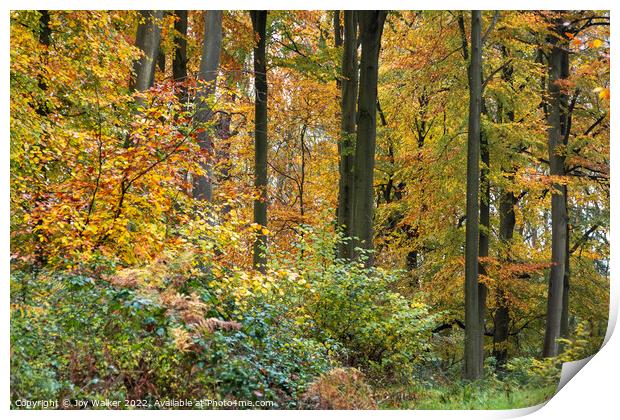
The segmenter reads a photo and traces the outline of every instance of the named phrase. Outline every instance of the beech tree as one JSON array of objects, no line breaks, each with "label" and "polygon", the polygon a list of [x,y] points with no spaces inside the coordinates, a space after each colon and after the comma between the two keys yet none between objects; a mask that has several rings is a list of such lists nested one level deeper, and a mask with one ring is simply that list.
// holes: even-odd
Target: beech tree
[{"label": "beech tree", "polygon": [[[560,336],[564,284],[566,265],[568,215],[566,205],[566,187],[556,180],[553,184],[551,204],[552,251],[548,293],[545,337],[543,351],[543,355],[548,357],[557,355],[558,349],[557,340]],[[562,18],[558,17],[549,40],[551,46],[548,62],[549,75],[548,80],[548,147],[550,175],[557,179],[566,175],[565,166],[565,158],[560,149],[563,144],[562,134],[563,118],[566,108],[566,96],[561,89],[560,82],[564,77],[563,72],[564,62],[568,66],[568,52],[567,45],[564,35],[564,22]]]},{"label": "beech tree", "polygon": [[211,10],[205,13],[204,22],[204,38],[202,46],[202,52],[199,72],[197,77],[198,85],[196,96],[196,113],[194,119],[195,124],[199,127],[197,131],[197,140],[203,155],[203,160],[199,163],[206,174],[193,177],[193,195],[195,199],[212,201],[212,185],[213,179],[212,162],[214,157],[213,132],[213,127],[209,126],[213,119],[213,108],[212,104],[216,88],[217,76],[220,60],[222,40],[222,11]]},{"label": "beech tree", "polygon": [[[507,360],[507,341],[509,337],[510,314],[506,291],[503,287],[498,287],[496,294],[496,308],[493,322],[494,326],[493,335],[493,355],[496,359],[499,368],[503,368]],[[504,187],[500,192],[499,205],[499,238],[503,252],[500,258],[508,264],[512,262],[510,247],[516,223],[515,208],[518,202],[514,192]],[[518,151],[511,145],[508,149],[509,153],[507,162],[503,164],[502,171],[508,183],[514,183],[515,172],[513,159]],[[502,80],[512,87],[514,69],[512,64],[507,64],[502,71]],[[503,105],[501,118],[505,118],[508,123],[515,123],[515,112],[509,104],[509,108]],[[505,60],[509,59],[506,47],[502,45],[502,55]]]},{"label": "beech tree", "polygon": [[[342,231],[345,238],[350,238],[352,232],[353,214],[352,210],[353,202],[353,187],[354,177],[353,166],[355,151],[356,113],[358,82],[358,74],[357,51],[358,47],[357,26],[357,11],[344,11],[344,46],[342,56],[341,101],[340,107],[341,113],[341,136],[339,140],[339,181],[337,222]],[[352,241],[348,240],[339,245],[339,258],[352,258]]]},{"label": "beech tree", "polygon": [[255,130],[254,134],[255,144],[255,160],[254,164],[255,176],[254,186],[258,195],[254,202],[254,223],[262,227],[253,246],[253,263],[255,268],[264,271],[267,260],[266,250],[267,242],[267,236],[264,230],[267,225],[267,173],[268,135],[267,116],[268,110],[267,106],[268,92],[266,58],[266,33],[267,11],[250,11],[255,40],[254,53],[254,78],[255,100]]},{"label": "beech tree", "polygon": [[163,11],[153,10],[143,10],[139,12],[139,23],[136,36],[136,46],[144,53],[139,59],[134,62],[134,75],[131,80],[130,87],[131,90],[145,91],[153,86],[156,62],[159,53],[161,34],[160,20],[163,18]]},{"label": "beech tree", "polygon": [[482,333],[480,322],[479,293],[479,266],[478,262],[479,252],[479,203],[478,199],[480,186],[479,170],[480,154],[480,122],[482,91],[481,77],[482,73],[481,11],[471,11],[471,40],[469,73],[469,108],[467,158],[467,189],[466,212],[467,216],[465,256],[465,317],[464,378],[469,379],[477,379],[482,375],[481,362],[482,357],[480,342]]},{"label": "beech tree", "polygon": [[174,36],[174,56],[172,62],[172,72],[173,78],[176,83],[181,85],[180,92],[180,98],[181,102],[185,102],[186,98],[186,89],[185,84],[187,77],[187,42],[188,20],[188,10],[178,10],[173,12],[175,17],[174,26],[175,33]]},{"label": "beech tree", "polygon": [[[354,177],[352,219],[353,253],[355,257],[359,257],[358,247],[362,249],[373,250],[373,236],[374,190],[373,185],[374,175],[376,140],[376,113],[379,54],[384,23],[387,15],[387,11],[358,11],[361,48],[359,87],[357,118],[357,130],[353,168]],[[370,253],[364,263],[368,266],[373,264],[374,256]]]}]

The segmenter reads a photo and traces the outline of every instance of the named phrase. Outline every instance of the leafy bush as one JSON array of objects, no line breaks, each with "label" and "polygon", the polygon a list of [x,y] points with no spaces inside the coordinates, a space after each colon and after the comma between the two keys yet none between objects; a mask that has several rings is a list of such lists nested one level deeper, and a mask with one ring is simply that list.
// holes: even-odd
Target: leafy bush
[{"label": "leafy bush", "polygon": [[206,318],[214,310],[194,293],[190,296],[178,294],[172,299],[164,293],[131,289],[73,274],[51,275],[42,272],[36,279],[36,288],[43,291],[26,299],[14,295],[11,329],[11,379],[12,399],[39,399],[82,398],[147,399],[198,398],[258,400],[269,399],[281,405],[293,405],[310,381],[330,367],[324,350],[317,343],[299,336],[288,320],[279,318],[283,309],[268,305],[251,308],[240,322]]},{"label": "leafy bush", "polygon": [[406,298],[395,290],[401,273],[374,268],[368,269],[359,263],[349,263],[333,258],[334,243],[327,240],[324,232],[306,229],[300,242],[304,248],[304,259],[298,262],[301,271],[293,276],[298,286],[299,306],[297,321],[301,328],[336,354],[343,365],[360,367],[373,376],[403,381],[409,380],[418,365],[433,358],[430,343],[433,328],[436,323],[436,315],[430,315],[427,306],[413,299]]},{"label": "leafy bush", "polygon": [[204,255],[185,251],[169,252],[143,266],[120,269],[109,263],[96,264],[90,276],[68,272],[41,272],[33,276],[17,271],[13,273],[12,344],[12,398],[87,398],[96,396],[150,400],[167,398],[264,399],[275,401],[278,407],[295,407],[309,385],[324,373],[341,365],[360,367],[374,379],[410,381],[415,368],[432,357],[429,341],[435,320],[424,305],[406,298],[393,289],[399,274],[335,260],[333,254],[336,237],[325,232],[306,230],[302,242],[304,258],[289,262],[285,257],[274,260],[266,274],[242,270],[205,260]]},{"label": "leafy bush", "polygon": [[364,375],[358,370],[354,368],[337,368],[321,375],[321,377],[311,384],[307,392],[304,396],[304,408],[321,409],[376,409],[377,407],[371,387],[364,380]]},{"label": "leafy bush", "polygon": [[508,364],[508,368],[510,373],[508,380],[514,380],[536,386],[557,386],[560,378],[562,364],[568,362],[579,360],[587,357],[595,353],[598,349],[591,339],[587,324],[583,323],[579,323],[576,328],[571,339],[559,339],[562,351],[558,356],[541,359],[520,357],[512,359]]}]

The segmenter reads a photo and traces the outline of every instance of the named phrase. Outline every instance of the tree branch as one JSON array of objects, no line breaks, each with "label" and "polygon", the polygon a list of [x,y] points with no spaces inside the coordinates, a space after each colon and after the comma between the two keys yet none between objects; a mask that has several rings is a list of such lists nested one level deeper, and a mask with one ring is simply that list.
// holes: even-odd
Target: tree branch
[{"label": "tree branch", "polygon": [[483,47],[485,43],[487,38],[497,22],[500,14],[500,10],[496,10],[493,18],[488,28],[484,34],[481,40],[481,44]]}]

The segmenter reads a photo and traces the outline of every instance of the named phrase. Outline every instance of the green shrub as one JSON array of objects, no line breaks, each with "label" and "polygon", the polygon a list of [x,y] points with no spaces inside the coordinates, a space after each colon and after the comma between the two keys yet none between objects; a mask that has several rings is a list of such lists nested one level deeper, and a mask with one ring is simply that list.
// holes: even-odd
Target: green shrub
[{"label": "green shrub", "polygon": [[[148,400],[180,398],[203,399],[271,400],[282,406],[292,406],[310,381],[330,367],[325,350],[316,342],[299,336],[291,321],[279,317],[285,309],[267,304],[249,308],[240,324],[218,321],[220,325],[231,325],[235,328],[198,331],[198,325],[187,322],[178,313],[163,305],[156,293],[149,295],[137,290],[115,287],[103,281],[96,282],[89,277],[66,274],[52,276],[42,272],[35,282],[36,289],[46,291],[33,296],[25,303],[16,297],[12,309],[11,336],[11,401],[18,399],[104,398]],[[211,313],[205,302],[199,304],[206,314]]]},{"label": "green shrub", "polygon": [[298,292],[299,302],[298,323],[308,334],[332,350],[343,365],[361,368],[372,376],[389,380],[406,381],[410,380],[416,367],[433,359],[430,341],[437,317],[430,314],[426,305],[413,299],[406,298],[395,290],[402,272],[373,268],[367,269],[360,263],[350,263],[333,258],[334,243],[326,240],[324,233],[305,230],[304,239],[300,243],[304,244],[304,259],[297,264],[300,268],[298,283],[304,284]]}]

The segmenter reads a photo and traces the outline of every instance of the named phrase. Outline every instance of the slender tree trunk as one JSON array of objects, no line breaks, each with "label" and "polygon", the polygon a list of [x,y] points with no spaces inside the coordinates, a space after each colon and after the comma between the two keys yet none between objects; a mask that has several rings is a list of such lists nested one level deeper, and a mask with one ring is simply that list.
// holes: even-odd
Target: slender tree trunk
[{"label": "slender tree trunk", "polygon": [[[351,237],[353,196],[353,167],[355,148],[354,138],[356,130],[356,109],[358,82],[357,43],[357,11],[344,11],[344,47],[342,61],[341,100],[341,136],[339,144],[340,159],[339,164],[339,185],[337,222],[345,238]],[[338,257],[348,259],[352,258],[352,244],[349,240],[339,244]]]},{"label": "slender tree trunk", "polygon": [[470,93],[467,158],[467,189],[466,212],[467,216],[465,258],[465,311],[464,378],[469,379],[476,379],[481,377],[482,373],[480,360],[482,356],[480,349],[481,334],[479,316],[479,283],[478,279],[479,269],[478,263],[479,249],[479,206],[478,195],[480,187],[479,170],[480,148],[481,79],[482,67],[481,40],[481,11],[472,11],[471,24],[471,59],[469,67],[469,89]]},{"label": "slender tree trunk", "polygon": [[[45,47],[45,51],[42,55],[42,60],[44,65],[47,64],[48,50],[50,46],[51,42],[50,14],[48,10],[39,10],[40,15],[39,18],[39,43]],[[37,113],[42,116],[47,117],[50,111],[48,101],[44,99],[39,103],[37,104],[36,109]],[[46,91],[48,87],[47,82],[41,72],[37,78],[37,85],[42,91]]]},{"label": "slender tree trunk", "polygon": [[[480,172],[481,195],[480,200],[480,219],[479,242],[479,257],[482,258],[488,257],[489,253],[490,212],[490,183],[489,179],[490,161],[488,138],[481,129],[480,138],[480,146],[482,165]],[[484,339],[486,310],[487,288],[485,284],[479,282],[478,295],[480,332],[479,336],[480,366],[480,370],[483,371]],[[479,275],[487,275],[484,263],[479,262]],[[483,99],[481,97],[481,110],[483,114],[487,114]]]},{"label": "slender tree trunk", "polygon": [[[187,42],[188,14],[188,10],[179,10],[172,13],[175,17],[174,27],[175,31],[174,38],[174,54],[172,64],[173,79],[176,84],[177,94],[178,99],[185,111],[188,104],[188,92],[186,83],[187,79]],[[184,192],[189,196],[193,195],[193,186],[190,184],[192,180],[191,175],[186,169],[181,171],[183,182],[188,187],[184,187]]]},{"label": "slender tree trunk", "polygon": [[212,201],[212,163],[214,155],[213,136],[213,127],[209,126],[213,118],[213,109],[209,102],[213,100],[216,88],[217,74],[219,66],[222,40],[222,11],[212,10],[205,12],[204,33],[201,61],[198,76],[198,86],[196,96],[196,114],[193,121],[199,128],[197,132],[197,140],[203,155],[200,164],[206,174],[195,176],[193,182],[193,197],[198,200]]},{"label": "slender tree trunk", "polygon": [[188,18],[188,10],[179,10],[174,12],[175,17],[174,28],[176,32],[174,38],[175,47],[174,52],[174,56],[172,64],[173,77],[174,81],[180,85],[179,94],[179,98],[181,102],[185,102],[187,99],[187,90],[184,84],[187,78],[187,40]]},{"label": "slender tree trunk", "polygon": [[[497,362],[497,367],[502,370],[507,361],[507,342],[509,335],[509,330],[510,316],[506,292],[501,285],[496,288],[496,310],[494,319],[493,354]],[[506,189],[500,193],[499,216],[500,220],[499,239],[506,254],[503,258],[506,262],[510,263],[512,259],[510,253],[510,244],[512,240],[516,223],[515,212],[515,208],[517,204],[517,200],[513,192]],[[513,69],[511,65],[508,65],[503,72],[503,78],[505,82],[512,84],[513,76]],[[514,181],[514,170],[510,162],[501,170],[505,173],[508,173],[507,177],[509,181]],[[514,112],[511,108],[506,111],[506,116],[509,122],[514,122]],[[503,55],[504,59],[508,59],[505,47],[503,49]]]},{"label": "slender tree trunk", "polygon": [[299,186],[298,190],[299,196],[299,202],[300,218],[303,224],[304,222],[305,210],[304,199],[306,171],[306,157],[305,153],[306,147],[305,142],[305,138],[307,127],[306,123],[302,127],[300,134],[300,142],[301,162]]},{"label": "slender tree trunk", "polygon": [[[561,319],[560,334],[561,338],[569,338],[570,334],[569,312],[570,268],[570,235],[570,227],[568,223],[566,224],[565,259],[565,270],[563,280],[562,307]],[[565,205],[568,210],[567,200],[568,198],[568,190],[566,186],[564,186]]]},{"label": "slender tree trunk", "polygon": [[[502,287],[498,287],[496,292],[497,306],[494,322],[495,326],[493,338],[493,354],[497,361],[498,367],[502,368],[505,364],[507,360],[507,342],[509,335],[509,327],[510,317],[506,292]],[[513,236],[516,222],[515,213],[515,208],[517,200],[513,192],[509,191],[502,191],[500,198],[500,230],[499,232],[500,240],[505,248],[509,249]],[[511,258],[508,250],[507,251],[506,261],[510,262]]]},{"label": "slender tree trunk", "polygon": [[[48,10],[39,10],[39,43],[46,49],[42,56],[42,69],[47,64],[48,50],[51,44],[51,37],[52,33],[50,25],[50,14]],[[37,241],[35,247],[35,263],[33,267],[34,272],[47,264],[46,248],[43,243]],[[50,107],[46,99],[43,99],[36,104],[36,112],[43,117],[47,118],[50,112]],[[48,85],[43,71],[41,71],[37,77],[37,85],[43,92],[47,91]],[[29,295],[28,288],[28,282],[23,282],[23,291],[24,303]],[[43,165],[41,169],[43,178],[47,180],[47,166]],[[44,223],[40,217],[36,222],[36,226],[40,226]],[[35,204],[40,204],[41,198],[35,198]],[[35,196],[39,197],[39,193]],[[48,95],[43,95],[44,98]]]},{"label": "slender tree trunk", "polygon": [[[255,187],[259,196],[254,202],[254,222],[262,227],[267,227],[267,155],[268,151],[267,124],[267,108],[268,90],[266,72],[266,31],[267,11],[250,11],[254,34],[257,42],[254,48],[255,110]],[[253,266],[264,273],[266,269],[267,258],[266,253],[267,239],[266,235],[260,232],[253,246]]]},{"label": "slender tree trunk", "polygon": [[[334,46],[337,48],[342,46],[343,42],[342,32],[341,19],[340,11],[336,9],[333,13],[333,18],[334,40]],[[340,87],[340,83],[337,78],[337,86]]]},{"label": "slender tree trunk", "polygon": [[39,41],[42,45],[46,46],[50,46],[51,36],[51,29],[49,24],[50,22],[50,15],[48,10],[39,10],[40,15],[39,22],[39,26],[40,30],[39,35]]},{"label": "slender tree trunk", "polygon": [[[143,10],[138,12],[140,21],[138,27],[136,37],[136,45],[143,53],[141,57],[133,62],[133,73],[129,85],[130,92],[136,90],[140,92],[146,91],[153,86],[155,73],[156,61],[159,52],[161,37],[161,29],[158,22],[163,18],[163,11],[151,10]],[[132,144],[131,137],[127,135],[123,146],[128,149]],[[143,99],[139,96],[135,101],[138,106],[142,105]]]},{"label": "slender tree trunk", "polygon": [[[218,165],[219,169],[217,175],[218,185],[222,185],[231,180],[230,170],[231,172],[230,147],[230,138],[238,133],[231,131],[231,125],[232,117],[231,113],[222,113],[218,122],[218,132],[217,137],[220,144],[217,149]],[[226,203],[221,208],[221,215],[223,218],[227,217],[232,209],[230,204]],[[234,102],[236,98],[232,95],[231,101]]]},{"label": "slender tree trunk", "polygon": [[[353,250],[354,257],[358,258],[360,253],[355,250],[356,247],[368,250],[373,250],[373,231],[372,227],[374,210],[374,191],[373,187],[376,143],[376,114],[378,71],[378,62],[382,32],[387,12],[383,11],[359,11],[359,24],[362,49],[360,63],[360,81],[358,103],[357,126],[357,133],[353,169],[354,178],[353,189],[353,218],[352,222]],[[365,262],[365,266],[372,266],[374,258],[371,252]]]},{"label": "slender tree trunk", "polygon": [[159,51],[161,35],[161,29],[158,21],[163,18],[163,11],[155,10],[144,10],[139,12],[140,18],[136,36],[136,46],[143,52],[143,56],[134,62],[134,75],[131,80],[130,85],[130,90],[144,91],[152,87],[154,80],[154,76],[156,61]]},{"label": "slender tree trunk", "polygon": [[[568,209],[568,186],[564,184],[563,188],[564,202],[564,206],[566,210],[566,214],[565,263],[565,267],[563,281],[562,308],[560,334],[562,338],[568,338],[570,335],[569,314],[570,264],[570,229]],[[572,110],[569,109],[568,102],[568,96],[562,92],[560,97],[561,115],[561,130],[563,141],[563,145],[567,147],[570,134],[571,124],[570,122]],[[561,78],[566,79],[570,76],[569,57],[568,48],[562,48],[562,55]]]},{"label": "slender tree trunk", "polygon": [[[552,357],[558,355],[558,345],[557,340],[560,335],[566,255],[567,227],[567,213],[564,189],[562,185],[555,182],[553,186],[551,215],[552,233],[552,264],[550,272],[548,292],[546,320],[546,327],[543,350],[543,357]],[[561,125],[562,103],[562,92],[557,82],[562,78],[562,64],[564,51],[566,47],[560,40],[561,26],[557,26],[557,35],[551,37],[552,48],[549,59],[549,71],[548,140],[550,175],[556,177],[561,177],[565,175],[565,158],[557,148],[562,145],[562,129]]]}]

